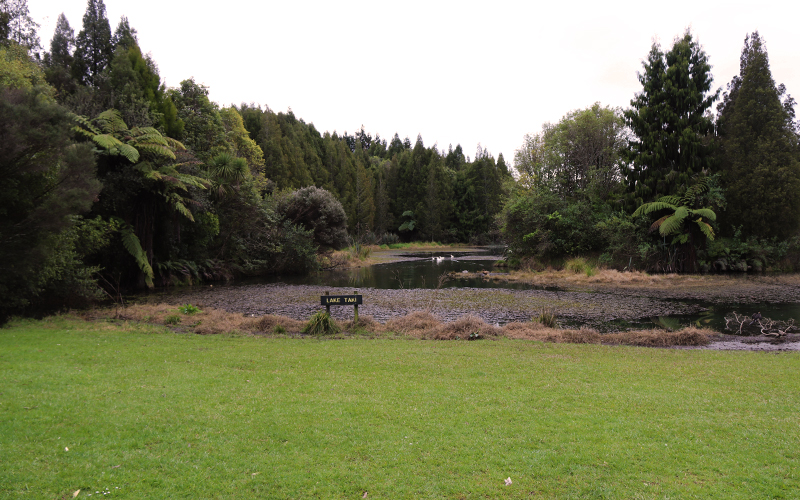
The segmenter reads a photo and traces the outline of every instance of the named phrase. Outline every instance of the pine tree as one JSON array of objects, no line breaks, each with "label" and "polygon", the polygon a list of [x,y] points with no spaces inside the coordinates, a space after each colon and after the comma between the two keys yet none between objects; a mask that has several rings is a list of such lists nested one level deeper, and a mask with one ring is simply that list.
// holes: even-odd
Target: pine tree
[{"label": "pine tree", "polygon": [[106,8],[102,0],[88,0],[87,8],[83,18],[83,28],[79,33],[76,39],[75,62],[73,66],[73,76],[82,84],[96,87],[99,83],[102,72],[110,64],[113,54],[113,46],[111,42],[111,29],[106,14]]},{"label": "pine tree", "polygon": [[122,16],[111,40],[112,46],[116,48],[121,46],[127,48],[131,47],[138,44],[137,31],[130,26],[128,18],[126,16]]},{"label": "pine tree", "polygon": [[740,60],[740,74],[731,81],[719,109],[718,132],[720,137],[723,175],[728,205],[726,220],[730,226],[723,229],[741,225],[745,235],[785,237],[796,233],[800,225],[800,154],[793,116],[793,100],[786,94],[783,104],[780,99],[785,93],[785,86],[776,87],[772,77],[765,45],[757,31],[746,37]]},{"label": "pine tree", "polygon": [[74,32],[64,14],[65,13],[61,13],[58,18],[54,34],[50,44],[50,52],[46,53],[44,59],[45,73],[47,81],[61,93],[72,93],[74,90],[74,81],[71,75],[71,70],[73,63],[73,53],[75,45],[75,39]]},{"label": "pine tree", "polygon": [[624,112],[627,123],[635,137],[629,144],[632,165],[626,172],[631,209],[665,195],[682,194],[692,182],[692,176],[712,167],[712,156],[708,143],[714,124],[706,113],[720,93],[711,91],[712,79],[707,55],[688,30],[682,38],[676,39],[671,50],[663,54],[659,45],[654,43],[638,79],[644,88],[631,102],[632,108]]}]

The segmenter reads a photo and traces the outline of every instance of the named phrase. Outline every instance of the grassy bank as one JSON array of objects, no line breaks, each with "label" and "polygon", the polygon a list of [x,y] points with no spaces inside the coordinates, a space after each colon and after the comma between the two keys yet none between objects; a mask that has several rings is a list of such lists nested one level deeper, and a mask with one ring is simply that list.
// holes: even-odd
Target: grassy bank
[{"label": "grassy bank", "polygon": [[178,334],[159,326],[52,318],[41,322],[25,321],[0,331],[0,496],[10,498],[70,498],[80,488],[79,498],[107,495],[124,498],[364,498],[445,498],[792,498],[800,488],[800,380],[800,355],[693,351],[544,343],[518,340],[446,342],[361,337],[331,340]]}]

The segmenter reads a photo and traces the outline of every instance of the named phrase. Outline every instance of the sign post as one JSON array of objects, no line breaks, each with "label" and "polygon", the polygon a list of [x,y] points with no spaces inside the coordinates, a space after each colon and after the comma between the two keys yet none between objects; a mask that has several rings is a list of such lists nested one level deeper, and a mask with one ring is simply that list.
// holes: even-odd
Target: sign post
[{"label": "sign post", "polygon": [[330,314],[330,307],[333,305],[350,305],[354,306],[354,323],[358,323],[358,306],[363,303],[362,300],[362,295],[358,295],[358,291],[354,291],[354,295],[329,295],[329,292],[325,292],[325,295],[321,296],[321,305],[325,305],[327,314]]}]

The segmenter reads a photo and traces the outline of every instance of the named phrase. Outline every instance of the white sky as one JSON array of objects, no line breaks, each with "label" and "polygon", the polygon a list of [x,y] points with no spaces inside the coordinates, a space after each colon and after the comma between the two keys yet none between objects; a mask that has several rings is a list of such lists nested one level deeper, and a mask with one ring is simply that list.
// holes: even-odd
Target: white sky
[{"label": "white sky", "polygon": [[[703,0],[660,2],[626,1],[587,2],[463,1],[357,1],[343,2],[286,0],[205,2],[168,0],[128,2],[105,0],[112,32],[124,14],[138,33],[141,49],[152,54],[168,87],[190,77],[210,88],[210,98],[222,106],[250,102],[266,105],[276,112],[292,109],[296,116],[314,124],[319,131],[355,132],[363,124],[367,132],[390,140],[395,132],[414,141],[419,132],[427,147],[437,143],[441,151],[459,142],[467,155],[474,157],[478,142],[496,157],[501,152],[510,164],[526,133],[538,132],[545,121],[555,122],[568,112],[594,104],[626,107],[641,88],[636,75],[655,38],[666,51],[688,26],[710,56],[715,88],[725,86],[739,70],[739,57],[745,35],[757,29],[766,41],[775,83],[785,83],[789,93],[800,99],[800,72],[796,17],[788,2],[767,0],[758,2]],[[48,50],[58,15],[63,11],[76,34],[81,28],[87,0],[27,0],[32,17],[41,24],[40,37]]]}]

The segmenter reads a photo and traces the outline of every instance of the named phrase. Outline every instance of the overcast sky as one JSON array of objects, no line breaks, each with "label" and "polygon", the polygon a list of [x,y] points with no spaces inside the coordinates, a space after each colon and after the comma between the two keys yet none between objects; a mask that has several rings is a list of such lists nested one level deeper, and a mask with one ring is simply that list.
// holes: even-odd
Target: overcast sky
[{"label": "overcast sky", "polygon": [[[745,35],[757,29],[766,41],[773,77],[800,100],[800,56],[795,15],[784,2],[704,1],[510,2],[424,1],[255,1],[229,0],[222,2],[105,0],[112,32],[124,14],[138,33],[141,48],[157,62],[162,80],[171,87],[190,77],[209,87],[211,99],[222,106],[250,101],[284,112],[291,108],[295,115],[323,131],[353,132],[361,127],[390,141],[395,132],[414,141],[420,133],[427,147],[437,143],[441,151],[460,142],[466,154],[473,158],[478,144],[511,162],[526,133],[537,133],[545,122],[555,122],[571,110],[589,107],[593,102],[626,108],[640,87],[637,75],[654,39],[667,51],[675,38],[689,26],[710,57],[715,87],[724,87],[739,70],[739,58]],[[40,39],[48,50],[58,15],[63,11],[76,34],[81,28],[87,0],[28,0],[32,18],[41,24]]]}]

